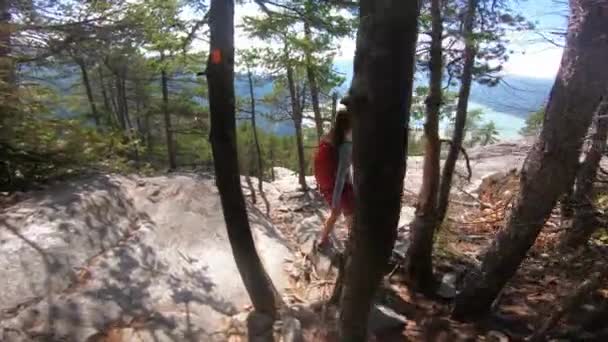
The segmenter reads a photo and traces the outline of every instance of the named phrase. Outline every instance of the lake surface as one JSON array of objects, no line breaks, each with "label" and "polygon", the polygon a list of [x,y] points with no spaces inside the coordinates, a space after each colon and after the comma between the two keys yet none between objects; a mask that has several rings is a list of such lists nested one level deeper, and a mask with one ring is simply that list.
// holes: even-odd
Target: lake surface
[{"label": "lake surface", "polygon": [[483,113],[482,117],[485,122],[493,121],[496,126],[496,128],[499,133],[500,139],[509,140],[521,137],[519,133],[521,129],[525,126],[525,119],[521,117],[508,113],[497,111],[485,105],[474,102],[469,102],[469,109],[481,109]]}]

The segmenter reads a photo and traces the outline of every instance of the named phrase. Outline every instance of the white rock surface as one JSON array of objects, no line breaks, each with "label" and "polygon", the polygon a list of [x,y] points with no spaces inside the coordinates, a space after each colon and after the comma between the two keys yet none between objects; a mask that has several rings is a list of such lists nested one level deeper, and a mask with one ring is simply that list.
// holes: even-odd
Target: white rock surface
[{"label": "white rock surface", "polygon": [[[102,176],[72,183],[48,190],[5,210],[0,221],[0,278],[2,282],[0,297],[2,320],[0,324],[0,341],[34,341],[36,336],[44,336],[43,340],[83,341],[112,325],[129,327],[133,320],[141,323],[137,333],[143,341],[212,341],[228,317],[240,311],[250,303],[232,256],[217,191],[212,179],[186,174],[149,178],[130,178],[118,176]],[[283,268],[284,261],[291,253],[284,239],[258,210],[251,208],[250,217],[257,246],[267,270],[280,291],[288,286],[288,277]]]}]

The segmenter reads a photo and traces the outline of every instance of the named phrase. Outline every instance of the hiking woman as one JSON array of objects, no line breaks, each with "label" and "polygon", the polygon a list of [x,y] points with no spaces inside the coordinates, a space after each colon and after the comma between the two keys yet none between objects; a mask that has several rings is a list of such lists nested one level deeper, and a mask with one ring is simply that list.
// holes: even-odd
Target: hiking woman
[{"label": "hiking woman", "polygon": [[350,174],[350,166],[352,162],[352,133],[351,118],[349,112],[345,110],[340,110],[336,116],[335,122],[330,132],[321,139],[319,146],[314,159],[314,172],[318,187],[325,200],[331,207],[330,214],[326,221],[320,238],[319,245],[322,246],[329,242],[329,237],[334,228],[336,222],[342,213],[345,217],[349,231],[352,225],[352,217],[354,209],[354,194],[352,182],[352,178]]}]

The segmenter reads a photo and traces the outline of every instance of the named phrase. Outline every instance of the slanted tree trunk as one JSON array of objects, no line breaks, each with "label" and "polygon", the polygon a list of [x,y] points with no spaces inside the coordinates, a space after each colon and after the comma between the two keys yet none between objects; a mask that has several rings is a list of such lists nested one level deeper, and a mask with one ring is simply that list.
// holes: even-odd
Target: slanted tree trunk
[{"label": "slanted tree trunk", "polygon": [[[319,91],[317,79],[314,68],[314,63],[312,53],[308,47],[305,54],[306,64],[306,69],[309,86],[311,94],[311,100],[313,108],[316,129],[317,135],[317,139],[320,140],[323,135],[323,121],[320,108],[319,101]],[[309,24],[307,20],[304,24],[304,28],[305,36],[307,40],[312,41],[312,32]]]},{"label": "slanted tree trunk", "polygon": [[257,165],[258,173],[258,188],[260,195],[265,203],[266,213],[268,216],[270,213],[270,205],[265,195],[263,188],[264,172],[264,168],[263,157],[261,148],[258,136],[256,118],[256,106],[252,74],[250,69],[248,69],[248,76],[250,96],[251,123],[252,125],[253,136],[256,152]]},{"label": "slanted tree trunk", "polygon": [[465,40],[464,58],[459,95],[455,120],[454,129],[448,154],[444,164],[439,193],[437,216],[438,221],[442,222],[446,216],[455,168],[463,142],[465,133],[464,129],[466,124],[469,98],[472,80],[472,74],[477,52],[477,45],[472,35],[474,26],[478,0],[468,0],[467,5],[467,11],[464,24],[462,34]]},{"label": "slanted tree trunk", "polygon": [[[169,168],[170,170],[174,170],[177,168],[175,143],[173,135],[172,125],[168,102],[168,79],[166,69],[164,66],[161,70],[161,76],[162,96],[163,100],[162,107],[164,119],[165,127],[165,135],[166,139]],[[161,63],[164,62],[164,55],[165,54],[161,53]]]},{"label": "slanted tree trunk", "polygon": [[356,199],[354,226],[348,241],[344,278],[340,304],[339,332],[341,341],[365,341],[367,337],[367,320],[373,297],[388,261],[396,238],[405,170],[405,156],[407,149],[406,125],[408,121],[413,83],[419,2],[415,0],[360,0],[360,19],[354,65],[354,75],[349,92],[348,108],[353,112],[353,156]]},{"label": "slanted tree trunk", "polygon": [[256,250],[249,222],[244,198],[241,186],[237,155],[234,84],[234,0],[212,0],[210,11],[210,57],[207,64],[207,74],[211,120],[211,130],[210,137],[214,159],[215,175],[224,214],[227,230],[235,261],[246,289],[252,301],[255,311],[274,319],[276,315],[277,298],[275,289],[261,262]]},{"label": "slanted tree trunk", "polygon": [[418,199],[415,218],[410,226],[411,231],[406,268],[410,284],[415,290],[430,293],[435,289],[435,280],[433,276],[432,263],[433,237],[438,222],[437,213],[437,201],[440,177],[440,151],[441,145],[439,135],[439,115],[442,98],[442,87],[443,59],[442,52],[443,30],[441,11],[441,0],[431,0],[432,29],[429,66],[430,70],[429,92],[426,102],[426,121],[424,128],[426,139],[423,170],[423,180]]},{"label": "slanted tree trunk", "polygon": [[479,271],[472,271],[465,280],[465,287],[455,300],[454,318],[463,320],[471,320],[485,315],[501,290],[517,270],[550,214],[559,196],[563,194],[572,183],[576,174],[581,145],[595,111],[608,84],[608,68],[599,68],[608,58],[608,3],[591,0],[570,0],[571,10],[566,45],[557,77],[551,92],[541,133],[528,155],[522,169],[520,193],[505,227],[498,235],[486,253]]},{"label": "slanted tree trunk", "polygon": [[96,126],[99,130],[101,127],[101,119],[98,112],[93,95],[91,84],[89,78],[87,69],[84,60],[78,59],[77,58],[76,62],[80,68],[83,83],[91,109],[91,114],[94,120]]},{"label": "slanted tree trunk", "polygon": [[302,108],[300,105],[300,101],[295,82],[293,66],[289,65],[287,67],[287,77],[292,109],[292,119],[294,123],[298,158],[298,164],[299,170],[298,175],[299,183],[303,191],[307,191],[308,188],[305,177],[306,173],[305,160],[304,146],[302,128]]},{"label": "slanted tree trunk", "polygon": [[606,142],[608,135],[608,121],[605,116],[608,112],[608,99],[604,98],[596,113],[598,118],[594,126],[595,131],[592,136],[591,146],[578,170],[575,184],[575,188],[571,200],[574,210],[574,214],[572,226],[564,232],[560,242],[561,247],[568,248],[576,248],[586,243],[600,225],[597,218],[593,201],[593,185],[596,178],[599,165],[606,147]]}]

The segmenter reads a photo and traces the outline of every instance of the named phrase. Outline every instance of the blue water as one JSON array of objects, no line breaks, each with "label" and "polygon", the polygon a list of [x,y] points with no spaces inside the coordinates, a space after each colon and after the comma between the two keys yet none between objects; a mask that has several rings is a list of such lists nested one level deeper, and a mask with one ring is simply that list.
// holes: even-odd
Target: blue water
[{"label": "blue water", "polygon": [[[525,125],[525,120],[532,112],[536,112],[545,102],[553,83],[553,79],[543,79],[509,75],[505,75],[501,83],[493,87],[474,83],[472,87],[470,96],[469,109],[481,109],[483,113],[482,120],[486,122],[493,121],[499,133],[500,139],[516,139],[520,136],[519,131]],[[353,73],[352,60],[336,60],[335,70],[343,74],[347,81],[339,87],[338,92],[346,93]],[[415,86],[426,85],[428,80],[425,74],[416,73]],[[458,91],[458,86],[451,86],[450,91]],[[448,123],[441,123],[444,128]]]},{"label": "blue water", "polygon": [[525,126],[525,119],[521,117],[511,114],[494,110],[488,106],[474,102],[469,102],[469,109],[480,109],[483,111],[482,120],[485,122],[493,121],[499,134],[500,139],[507,140],[518,139],[520,136],[519,132]]}]

